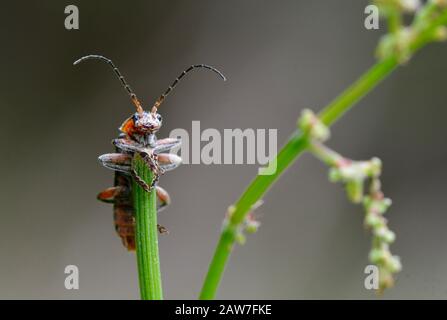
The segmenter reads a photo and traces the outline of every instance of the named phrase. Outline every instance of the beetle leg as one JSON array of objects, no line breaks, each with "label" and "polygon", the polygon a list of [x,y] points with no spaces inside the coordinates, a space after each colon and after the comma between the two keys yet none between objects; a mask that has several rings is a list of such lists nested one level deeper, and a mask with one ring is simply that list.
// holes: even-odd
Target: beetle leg
[{"label": "beetle leg", "polygon": [[172,170],[176,168],[181,164],[182,160],[180,157],[174,154],[168,153],[162,153],[157,155],[158,159],[158,162],[163,171],[168,171]]},{"label": "beetle leg", "polygon": [[119,149],[125,152],[132,152],[132,153],[136,152],[140,152],[145,149],[142,145],[128,138],[120,138],[112,140],[112,144],[115,146]]},{"label": "beetle leg", "polygon": [[161,139],[156,141],[153,151],[156,154],[158,154],[162,152],[166,152],[170,150],[175,147],[177,147],[181,145],[181,140],[176,138],[164,138],[166,139]]},{"label": "beetle leg", "polygon": [[153,174],[153,179],[150,185],[149,193],[159,180],[159,178],[164,172],[164,170],[160,167],[158,159],[158,156],[156,155],[152,152],[144,151],[146,152],[140,152],[140,156],[141,155],[143,159],[149,167]]},{"label": "beetle leg", "polygon": [[127,187],[123,186],[114,186],[116,187],[111,187],[104,190],[97,195],[97,199],[104,202],[108,203],[123,202],[127,199],[129,198],[129,190]]},{"label": "beetle leg", "polygon": [[131,170],[131,175],[132,177],[136,182],[139,185],[148,193],[152,191],[152,184],[149,184],[144,181],[137,173],[133,167]]},{"label": "beetle leg", "polygon": [[122,172],[128,174],[130,173],[130,171],[132,156],[127,154],[117,153],[108,153],[110,154],[105,154],[100,156],[98,159],[103,166],[109,169]]},{"label": "beetle leg", "polygon": [[159,233],[162,234],[167,234],[169,233],[168,229],[163,226],[159,224],[157,224],[157,228]]},{"label": "beetle leg", "polygon": [[[121,203],[130,202],[124,200],[129,200],[129,190],[127,187],[119,186],[114,186],[116,187],[111,187],[104,190],[97,195],[97,199],[106,203],[114,203],[118,202]],[[156,192],[157,197],[160,203],[157,207],[157,209],[160,213],[163,209],[171,203],[170,197],[167,191],[163,188],[157,185],[155,186]]]},{"label": "beetle leg", "polygon": [[161,211],[172,202],[169,195],[167,191],[161,187],[157,185],[155,188],[156,188],[156,194],[159,200],[160,200],[160,204],[157,209],[158,209],[159,213]]},{"label": "beetle leg", "polygon": [[[116,203],[118,202],[122,204],[130,203],[129,192],[129,188],[121,186],[117,186],[115,187],[111,187],[104,190],[97,195],[97,199],[103,202],[108,203]],[[159,205],[157,207],[158,212],[159,212],[166,208],[171,202],[170,196],[166,190],[161,187],[157,185],[155,186],[156,192],[157,197],[159,201]]]},{"label": "beetle leg", "polygon": [[104,155],[99,158],[102,164],[108,168],[130,174],[145,191],[150,192],[158,181],[160,176],[166,171],[172,170],[179,166],[181,162],[181,158],[174,154],[165,153],[157,154],[156,155],[155,150],[161,151],[163,150],[167,150],[180,144],[180,140],[169,138],[158,140],[154,151],[150,149],[145,148],[136,142],[125,138],[113,139],[113,144],[119,149],[126,152],[138,152],[153,173],[153,180],[149,185],[141,179],[131,167],[132,155],[128,154],[123,154],[117,153]]},{"label": "beetle leg", "polygon": [[140,156],[141,155],[143,159],[149,167],[153,174],[153,179],[151,183],[149,184],[144,181],[137,173],[133,167],[131,169],[131,174],[135,181],[147,192],[151,192],[154,187],[158,181],[161,174],[164,172],[160,167],[157,160],[157,156],[150,152],[140,152]]},{"label": "beetle leg", "polygon": [[149,167],[154,174],[158,174],[158,176],[162,175],[164,172],[161,168],[159,164],[159,156],[150,151],[146,150],[146,151],[139,152],[142,158]]}]

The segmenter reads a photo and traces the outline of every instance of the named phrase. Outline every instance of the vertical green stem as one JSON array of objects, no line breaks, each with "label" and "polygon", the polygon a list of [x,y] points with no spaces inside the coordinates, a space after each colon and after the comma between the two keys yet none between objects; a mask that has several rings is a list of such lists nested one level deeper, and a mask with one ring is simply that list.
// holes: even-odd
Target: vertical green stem
[{"label": "vertical green stem", "polygon": [[[155,190],[148,193],[139,185],[134,181],[132,182],[133,192],[133,203],[135,212],[136,224],[135,236],[136,244],[136,252],[141,300],[159,300],[163,299],[159,257],[157,220],[156,197]],[[133,166],[138,176],[149,184],[152,180],[152,173],[141,157],[137,153],[133,159]]]}]

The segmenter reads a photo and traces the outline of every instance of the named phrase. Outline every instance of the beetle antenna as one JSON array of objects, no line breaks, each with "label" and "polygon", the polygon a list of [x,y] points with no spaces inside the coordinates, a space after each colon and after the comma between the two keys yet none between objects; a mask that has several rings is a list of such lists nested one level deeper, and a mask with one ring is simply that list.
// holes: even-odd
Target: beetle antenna
[{"label": "beetle antenna", "polygon": [[73,65],[76,65],[86,60],[93,59],[101,60],[105,62],[110,65],[117,76],[128,93],[129,94],[132,101],[135,106],[138,113],[141,114],[143,111],[141,104],[136,95],[128,84],[118,69],[112,61],[112,60],[100,55],[88,55],[82,57],[74,62]]},{"label": "beetle antenna", "polygon": [[184,76],[191,71],[197,68],[204,68],[212,71],[219,75],[224,81],[226,81],[226,77],[217,69],[211,66],[203,64],[198,64],[200,65],[192,65],[183,71],[174,81],[167,89],[155,102],[152,108],[152,112],[156,112],[156,111],[170,93],[177,85]]}]

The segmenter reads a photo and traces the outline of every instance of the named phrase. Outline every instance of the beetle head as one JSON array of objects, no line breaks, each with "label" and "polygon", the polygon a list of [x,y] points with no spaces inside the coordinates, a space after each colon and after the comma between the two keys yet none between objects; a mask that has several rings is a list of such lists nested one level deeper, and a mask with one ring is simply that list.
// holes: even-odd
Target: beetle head
[{"label": "beetle head", "polygon": [[153,112],[148,112],[144,111],[135,113],[124,122],[120,128],[121,131],[126,133],[130,135],[136,134],[143,135],[147,135],[156,133],[160,128],[162,124],[162,119],[161,115],[156,112],[156,110],[151,111]]}]

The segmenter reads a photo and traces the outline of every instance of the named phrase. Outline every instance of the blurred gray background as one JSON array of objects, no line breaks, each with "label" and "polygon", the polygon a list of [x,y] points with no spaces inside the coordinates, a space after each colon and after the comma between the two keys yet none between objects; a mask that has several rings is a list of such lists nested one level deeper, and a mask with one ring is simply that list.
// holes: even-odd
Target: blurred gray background
[{"label": "blurred gray background", "polygon": [[[146,106],[150,105],[183,68],[193,63],[207,63],[220,68],[230,80],[226,84],[209,72],[195,72],[168,98],[160,111],[165,119],[159,137],[167,136],[173,128],[191,129],[191,120],[200,120],[202,128],[278,128],[278,143],[283,143],[294,129],[297,118],[303,108],[321,109],[374,62],[373,51],[383,30],[367,31],[363,26],[365,1],[352,0],[298,1],[55,1],[18,1],[5,3],[0,13],[1,59],[0,99],[2,144],[0,198],[0,298],[110,299],[135,299],[139,297],[134,253],[127,253],[115,233],[112,222],[112,207],[95,200],[97,192],[112,184],[114,174],[98,165],[97,156],[113,150],[110,141],[118,134],[117,127],[135,110],[110,68],[97,61],[73,67],[72,62],[83,54],[100,53],[113,59]],[[384,162],[384,192],[395,201],[387,216],[398,237],[391,250],[402,257],[403,268],[394,287],[381,298],[447,298],[446,168],[446,118],[447,44],[434,44],[417,54],[411,62],[397,71],[333,127],[330,146],[355,159],[367,159],[378,155]],[[250,237],[244,247],[235,247],[218,294],[221,299],[378,298],[363,287],[371,236],[362,227],[363,209],[347,202],[342,186],[327,182],[327,168],[306,154],[288,170],[265,198],[265,204],[259,209],[262,225],[258,233]],[[185,165],[161,178],[161,183],[171,194],[174,203],[158,219],[171,231],[160,239],[161,264],[166,299],[197,298],[217,240],[226,208],[235,201],[257,172],[257,165]],[[80,31],[67,31],[64,27],[64,7],[70,3],[80,8]],[[78,265],[80,272],[80,290],[68,292],[64,287],[64,267],[69,264]]]}]

